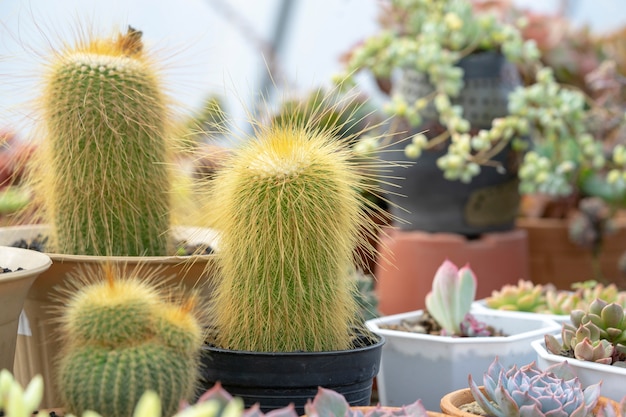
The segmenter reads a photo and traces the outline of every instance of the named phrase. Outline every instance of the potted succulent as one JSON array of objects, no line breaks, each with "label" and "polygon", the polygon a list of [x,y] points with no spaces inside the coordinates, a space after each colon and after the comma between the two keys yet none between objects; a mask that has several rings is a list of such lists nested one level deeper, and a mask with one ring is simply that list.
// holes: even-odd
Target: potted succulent
[{"label": "potted succulent", "polygon": [[[426,311],[421,310],[386,316],[366,321],[371,330],[385,337],[380,371],[377,377],[377,385],[382,405],[392,406],[406,403],[408,398],[421,398],[428,410],[437,407],[444,394],[463,387],[469,374],[476,376],[485,369],[498,354],[508,365],[529,363],[536,356],[529,343],[544,333],[558,332],[559,326],[555,321],[540,317],[505,315],[498,311],[470,311],[476,288],[476,277],[468,266],[459,269],[447,260],[440,267],[432,282],[432,289],[426,298]],[[427,375],[437,375],[435,384]]]},{"label": "potted succulent", "polygon": [[[344,396],[335,391],[320,387],[313,398],[308,400],[304,408],[305,416],[312,417],[330,416],[345,417],[372,417],[381,416],[393,417],[409,416],[420,417],[438,417],[443,415],[437,412],[427,411],[419,399],[412,403],[398,407],[384,407],[379,405],[359,406],[351,406]],[[242,411],[244,416],[252,417],[253,416],[262,415],[257,404],[247,410],[243,410],[243,404],[239,398],[233,398],[219,383],[202,395],[195,404],[189,407],[197,408],[209,402],[217,402],[220,412],[226,412],[227,408],[237,408]],[[294,417],[298,416],[292,404],[287,407],[272,411],[270,415],[277,415],[285,417]]]},{"label": "potted succulent", "polygon": [[2,323],[0,327],[0,339],[3,347],[0,351],[0,369],[13,369],[20,317],[27,293],[38,275],[50,268],[52,261],[48,255],[25,249],[1,246],[0,251],[0,303],[2,314]]},{"label": "potted succulent", "polygon": [[554,70],[555,79],[560,83],[573,86],[583,92],[589,105],[584,122],[595,143],[604,148],[605,168],[599,159],[591,166],[579,165],[580,158],[575,146],[571,148],[571,160],[581,168],[571,172],[569,179],[571,193],[532,193],[524,194],[517,226],[528,232],[531,277],[535,283],[550,283],[561,289],[569,289],[570,283],[591,279],[607,283],[623,279],[618,267],[618,261],[623,251],[622,241],[626,235],[624,208],[624,188],[617,171],[609,175],[611,151],[623,145],[626,136],[623,123],[625,74],[623,40],[624,27],[608,33],[593,32],[588,26],[575,25],[567,17],[566,8],[562,7],[553,14],[518,9],[513,6],[491,1],[489,6],[506,19],[523,19],[528,22],[521,32],[525,39],[535,40],[541,53],[542,62]]},{"label": "potted succulent", "polygon": [[[534,39],[525,40],[520,29],[477,7],[484,3],[467,0],[401,2],[390,0],[384,12],[384,30],[357,46],[348,57],[346,76],[339,77],[340,82],[351,82],[366,69],[391,97],[388,106],[392,119],[392,133],[380,145],[391,158],[401,159],[398,153],[386,152],[390,149],[404,150],[406,157],[417,161],[411,170],[396,170],[394,184],[406,198],[399,205],[410,213],[396,212],[397,217],[408,219],[408,224],[399,226],[410,233],[394,232],[381,253],[383,267],[378,275],[381,285],[381,311],[388,311],[386,298],[408,293],[407,289],[385,288],[391,282],[407,283],[415,274],[409,264],[429,246],[432,236],[423,233],[451,232],[472,238],[464,242],[451,241],[458,246],[465,244],[470,250],[495,230],[493,239],[517,239],[519,262],[507,262],[516,268],[494,270],[493,277],[509,276],[512,284],[520,277],[534,278],[523,265],[529,265],[526,228],[516,229],[516,219],[519,211],[520,193],[570,196],[582,180],[604,178],[602,189],[613,189],[617,195],[624,190],[624,166],[623,147],[602,141],[603,135],[592,129],[607,124],[591,122],[606,114],[600,101],[591,104],[583,92],[560,84],[551,68],[543,63]],[[481,72],[487,55],[500,60],[504,67],[493,71],[493,79]],[[443,189],[454,189],[450,196],[461,197],[444,209],[439,204],[448,198]],[[475,70],[468,65],[472,59],[481,62]],[[385,258],[396,254],[394,261],[385,262]],[[540,262],[549,263],[552,258],[544,256]],[[406,77],[421,80],[416,85]],[[586,275],[577,281],[592,278]],[[497,253],[490,259],[500,259]],[[517,70],[525,75],[523,81]],[[395,271],[391,264],[399,265]]]},{"label": "potted succulent", "polygon": [[210,245],[214,236],[209,230],[202,237],[200,229],[173,228],[172,184],[175,144],[171,129],[172,116],[167,96],[164,92],[157,61],[143,47],[140,31],[129,27],[128,32],[104,36],[88,35],[53,52],[50,61],[45,63],[37,109],[42,123],[37,133],[41,139],[29,159],[24,181],[33,191],[31,216],[36,216],[37,224],[0,228],[0,243],[9,246],[23,243],[27,247],[41,235],[48,239],[44,249],[54,261],[53,267],[35,281],[28,294],[24,307],[31,328],[24,331],[31,336],[20,336],[15,371],[18,380],[27,381],[36,373],[41,373],[47,383],[44,406],[58,405],[52,366],[60,347],[55,334],[55,322],[50,319],[51,307],[59,304],[51,298],[53,286],[62,284],[71,272],[84,264],[98,264],[104,260],[133,269],[140,263],[144,269],[158,269],[175,284],[198,288],[209,298],[212,255],[177,253],[174,240],[183,240]]},{"label": "potted succulent", "polygon": [[206,213],[217,225],[220,249],[216,255],[219,275],[208,310],[211,331],[203,350],[201,371],[204,387],[210,387],[220,380],[224,387],[250,405],[259,402],[263,410],[284,406],[292,401],[301,414],[307,399],[313,397],[319,385],[343,393],[351,405],[367,405],[370,400],[372,381],[378,370],[383,338],[368,331],[359,317],[357,301],[353,295],[355,282],[349,274],[354,260],[354,248],[363,242],[363,229],[375,232],[377,228],[368,212],[381,209],[365,197],[361,190],[376,191],[366,172],[359,168],[363,162],[355,162],[353,153],[346,142],[328,131],[313,128],[305,121],[295,119],[288,123],[271,121],[257,126],[255,134],[235,146],[210,184],[212,200],[222,202],[207,209]]},{"label": "potted succulent", "polygon": [[551,285],[534,284],[532,281],[520,279],[516,285],[507,284],[499,290],[494,290],[490,296],[473,304],[473,309],[496,309],[504,311],[512,311],[533,314],[548,315],[557,322],[570,322],[570,312],[577,309],[586,309],[595,299],[601,299],[609,303],[616,302],[626,308],[626,292],[619,290],[615,284],[604,285],[593,280],[572,284],[571,290],[560,290]]},{"label": "potted succulent", "polygon": [[626,320],[623,306],[615,302],[611,303],[598,299],[590,304],[586,310],[574,310],[571,314],[571,323],[563,323],[560,338],[552,334],[544,336],[544,340],[533,341],[533,348],[537,353],[537,361],[539,366],[544,368],[552,364],[567,361],[573,368],[584,387],[604,380],[603,394],[615,400],[620,400],[625,394],[622,382],[626,375]]},{"label": "potted succulent", "polygon": [[446,394],[441,400],[441,410],[448,415],[463,417],[487,415],[495,417],[541,416],[558,415],[570,417],[581,416],[624,416],[626,401],[619,404],[601,395],[601,382],[584,388],[567,363],[558,364],[543,370],[539,369],[534,362],[520,366],[504,367],[497,358],[489,366],[483,377],[483,386],[478,386],[475,378],[469,375],[469,387]]}]

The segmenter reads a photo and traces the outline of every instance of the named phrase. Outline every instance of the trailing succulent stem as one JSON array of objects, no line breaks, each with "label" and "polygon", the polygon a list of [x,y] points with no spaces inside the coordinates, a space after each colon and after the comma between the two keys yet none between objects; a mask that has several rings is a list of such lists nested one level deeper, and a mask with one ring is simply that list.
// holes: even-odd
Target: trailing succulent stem
[{"label": "trailing succulent stem", "polygon": [[56,252],[89,255],[154,256],[166,254],[169,225],[170,203],[169,199],[170,177],[168,165],[168,108],[154,64],[142,50],[141,32],[129,28],[128,33],[109,39],[84,40],[73,47],[58,51],[48,66],[40,99],[43,116],[45,137],[36,160],[37,183],[46,220],[53,226]]},{"label": "trailing succulent stem", "polygon": [[353,251],[360,237],[359,228],[370,221],[363,207],[368,204],[359,192],[364,182],[362,175],[350,161],[352,155],[346,145],[331,134],[307,127],[302,123],[260,126],[255,136],[236,149],[214,181],[214,201],[221,201],[213,214],[221,230],[219,256],[221,276],[215,289],[213,319],[217,329],[215,344],[229,349],[263,351],[314,351],[346,349],[350,347],[358,309],[353,293],[355,284],[349,275],[353,259]]},{"label": "trailing succulent stem", "polygon": [[178,408],[180,401],[189,399],[194,390],[199,364],[199,351],[202,344],[203,331],[195,316],[195,300],[191,298],[185,302],[174,302],[172,297],[165,298],[152,283],[157,276],[143,276],[140,269],[127,275],[111,266],[105,266],[96,276],[78,277],[76,288],[66,289],[70,297],[63,310],[62,323],[64,350],[58,364],[58,384],[65,409],[75,415],[82,415],[85,410],[92,410],[108,417],[131,417],[138,400],[146,390],[153,390],[161,397],[164,415],[173,415]]}]

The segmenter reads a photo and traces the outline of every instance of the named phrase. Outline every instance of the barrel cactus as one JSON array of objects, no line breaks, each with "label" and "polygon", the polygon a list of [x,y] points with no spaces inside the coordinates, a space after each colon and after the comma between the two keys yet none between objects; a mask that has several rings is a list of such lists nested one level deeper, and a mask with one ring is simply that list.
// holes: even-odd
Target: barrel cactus
[{"label": "barrel cactus", "polygon": [[586,417],[596,406],[600,397],[600,391],[601,383],[591,385],[583,389],[582,385],[571,369],[570,365],[564,362],[551,366],[544,371],[540,370],[534,362],[519,368],[515,365],[508,369],[504,368],[496,357],[483,377],[484,394],[470,374],[469,379],[471,393],[478,404],[490,415],[494,417],[522,417],[526,416],[539,417],[545,416]]},{"label": "barrel cactus", "polygon": [[202,345],[203,330],[196,317],[195,297],[178,301],[178,296],[162,294],[155,285],[156,275],[144,276],[140,269],[124,276],[113,266],[106,266],[98,270],[85,272],[88,276],[77,277],[75,285],[65,290],[69,296],[61,318],[64,350],[58,364],[58,385],[64,408],[76,416],[89,409],[108,417],[131,417],[141,395],[147,390],[155,390],[162,400],[164,415],[174,415],[182,399],[188,399],[193,393],[199,366],[199,352]]},{"label": "barrel cactus", "polygon": [[107,38],[83,39],[54,53],[44,72],[42,93],[39,99],[43,139],[32,161],[31,183],[37,189],[35,207],[43,210],[43,221],[51,225],[55,242],[53,250],[60,253],[85,255],[154,256],[166,255],[170,220],[170,142],[169,131],[171,118],[167,99],[162,87],[156,63],[144,50],[140,32],[130,27],[127,33]]},{"label": "barrel cactus", "polygon": [[609,303],[600,299],[596,299],[589,306],[587,310],[574,310],[570,315],[571,323],[563,323],[560,342],[554,335],[545,335],[546,349],[551,353],[568,357],[605,364],[626,367],[626,315],[622,306],[618,303]]}]

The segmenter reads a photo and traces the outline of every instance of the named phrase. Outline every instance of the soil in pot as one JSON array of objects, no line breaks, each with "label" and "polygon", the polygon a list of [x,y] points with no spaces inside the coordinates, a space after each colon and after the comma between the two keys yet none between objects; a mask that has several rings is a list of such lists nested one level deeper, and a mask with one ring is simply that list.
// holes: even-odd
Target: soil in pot
[{"label": "soil in pot", "polygon": [[[414,319],[404,319],[396,324],[378,324],[378,327],[385,329],[392,330],[423,334],[436,335],[441,335],[443,330],[441,326],[436,321],[426,310],[420,316]],[[500,329],[498,329],[493,326],[486,324],[486,330],[488,330],[490,336],[508,336]]]}]

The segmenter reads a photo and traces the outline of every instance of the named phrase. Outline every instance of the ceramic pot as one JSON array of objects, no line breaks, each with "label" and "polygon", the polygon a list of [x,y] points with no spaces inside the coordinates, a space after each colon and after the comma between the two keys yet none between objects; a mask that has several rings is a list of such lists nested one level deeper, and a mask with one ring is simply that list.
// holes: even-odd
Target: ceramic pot
[{"label": "ceramic pot", "polygon": [[385,315],[395,314],[424,308],[424,298],[431,289],[432,279],[442,262],[447,259],[458,265],[470,264],[478,279],[476,298],[484,298],[490,295],[493,290],[500,289],[504,284],[516,284],[520,277],[528,277],[528,253],[526,232],[522,230],[514,230],[507,232],[486,233],[477,239],[469,239],[463,235],[448,233],[431,233],[420,231],[404,231],[391,229],[382,237],[376,269],[376,291],[379,301],[378,310]]},{"label": "ceramic pot", "polygon": [[[536,284],[554,284],[558,289],[571,290],[571,284],[588,280],[594,278],[592,250],[582,248],[571,241],[568,234],[568,222],[564,219],[532,218],[520,217],[517,221],[517,227],[527,232],[530,267],[528,278]],[[618,270],[619,261],[626,247],[626,215],[615,217],[616,232],[605,238],[599,260],[602,275],[609,281],[622,287],[626,285],[626,276]]]},{"label": "ceramic pot", "polygon": [[[469,388],[464,388],[449,393],[441,398],[440,408],[446,415],[458,417],[473,417],[480,416],[480,414],[475,414],[461,410],[461,407],[467,404],[474,402],[473,396]],[[619,404],[611,399],[604,397],[600,397],[597,405],[594,409],[593,413],[602,408],[608,403],[611,403],[615,410],[617,417],[622,417],[619,411]]]},{"label": "ceramic pot", "polygon": [[30,250],[0,246],[0,267],[9,269],[14,272],[0,273],[0,369],[13,370],[19,320],[27,294],[37,276],[50,268],[52,261],[48,255]]},{"label": "ceramic pot", "polygon": [[[409,135],[424,132],[428,138],[437,137],[443,130],[434,108],[424,116],[424,123],[413,129],[402,119],[393,119],[389,129],[393,140],[380,155],[382,159],[396,162],[386,170],[385,187],[390,193],[387,197],[393,203],[390,207],[391,213],[405,222],[395,224],[403,230],[455,233],[474,237],[487,232],[511,230],[514,226],[520,199],[517,176],[520,156],[508,146],[492,158],[505,168],[504,174],[492,166],[481,167],[481,172],[469,183],[446,180],[437,165],[437,159],[447,152],[447,142],[442,146],[424,151],[417,161],[409,161],[404,155],[403,150],[407,143],[404,139]],[[475,133],[479,129],[491,127],[492,120],[507,115],[508,94],[521,84],[516,67],[505,59],[503,55],[495,52],[479,52],[465,57],[458,64],[464,71],[464,87],[453,103],[463,106],[465,116]],[[433,90],[425,75],[409,70],[402,70],[400,78],[394,89],[410,103],[426,96]]]}]

